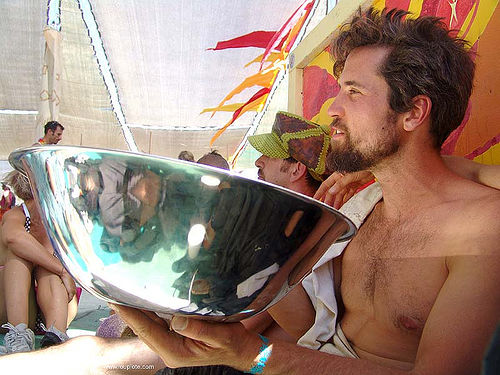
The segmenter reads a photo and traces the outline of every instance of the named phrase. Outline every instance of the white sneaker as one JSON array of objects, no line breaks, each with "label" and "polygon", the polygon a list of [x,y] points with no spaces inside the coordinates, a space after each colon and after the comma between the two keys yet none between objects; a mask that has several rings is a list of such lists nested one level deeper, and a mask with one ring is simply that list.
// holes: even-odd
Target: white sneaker
[{"label": "white sneaker", "polygon": [[2,328],[5,328],[9,330],[4,339],[5,349],[1,351],[7,354],[11,353],[24,352],[28,352],[34,350],[35,337],[33,331],[27,327],[26,323],[21,323],[14,327],[11,323],[2,324]]}]

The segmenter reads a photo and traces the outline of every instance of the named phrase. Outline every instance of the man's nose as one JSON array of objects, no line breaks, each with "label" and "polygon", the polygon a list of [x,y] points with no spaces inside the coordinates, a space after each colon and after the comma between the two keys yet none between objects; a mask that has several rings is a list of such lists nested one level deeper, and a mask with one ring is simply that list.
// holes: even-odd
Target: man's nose
[{"label": "man's nose", "polygon": [[254,163],[257,168],[261,168],[263,166],[264,162],[263,163],[264,155],[262,155],[262,156],[258,158],[255,162],[256,163]]},{"label": "man's nose", "polygon": [[342,117],[344,114],[344,109],[342,103],[341,93],[339,93],[337,97],[335,97],[332,103],[329,107],[327,112],[330,117]]}]

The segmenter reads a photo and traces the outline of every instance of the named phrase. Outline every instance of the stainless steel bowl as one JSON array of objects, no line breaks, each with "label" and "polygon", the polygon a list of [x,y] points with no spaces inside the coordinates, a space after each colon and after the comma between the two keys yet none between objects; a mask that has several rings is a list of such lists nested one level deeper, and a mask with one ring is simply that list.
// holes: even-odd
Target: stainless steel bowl
[{"label": "stainless steel bowl", "polygon": [[28,176],[50,238],[62,263],[75,279],[89,292],[107,301],[166,314],[194,315],[207,319],[222,321],[236,321],[250,316],[272,305],[307,274],[312,266],[333,242],[348,240],[356,231],[354,224],[337,211],[321,203],[283,188],[245,178],[220,169],[178,160],[120,151],[66,146],[37,146],[14,151],[9,158],[11,165]]}]

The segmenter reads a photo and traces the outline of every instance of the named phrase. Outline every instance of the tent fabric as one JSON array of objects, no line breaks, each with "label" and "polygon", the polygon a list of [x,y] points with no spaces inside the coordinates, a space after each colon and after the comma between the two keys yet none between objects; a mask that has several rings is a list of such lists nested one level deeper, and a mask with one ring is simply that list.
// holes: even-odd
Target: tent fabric
[{"label": "tent fabric", "polygon": [[[255,48],[218,51],[206,50],[218,42],[259,30],[276,30],[301,1],[259,0],[250,2],[242,0],[228,0],[213,2],[198,0],[189,2],[154,2],[122,1],[126,12],[112,18],[106,16],[113,12],[113,3],[108,1],[93,1],[93,9],[103,39],[103,43],[112,66],[117,85],[126,95],[121,95],[120,100],[127,122],[131,124],[142,124],[148,126],[163,126],[166,122],[168,127],[218,129],[229,120],[227,113],[217,113],[211,118],[210,114],[199,115],[204,108],[213,107],[238,83],[251,74],[257,72],[258,66],[242,67],[256,55]],[[250,113],[241,116],[237,125],[248,127],[255,116]],[[210,147],[206,140],[188,147],[191,152]],[[242,94],[233,98],[237,101],[246,102],[246,97]],[[228,148],[220,141],[213,144],[214,148]],[[229,146],[230,155],[238,143]]]},{"label": "tent fabric", "polygon": [[[60,0],[62,74],[60,84],[59,120],[65,127],[62,144],[80,145],[128,150],[131,144],[126,138],[127,130],[139,151],[174,157],[184,148],[200,156],[214,148],[219,150],[226,158],[232,155],[254,122],[256,112],[246,112],[210,147],[209,142],[217,130],[230,120],[232,115],[226,112],[202,113],[203,109],[215,107],[235,87],[246,78],[258,72],[259,62],[245,66],[263,51],[254,47],[213,51],[207,50],[222,42],[258,31],[278,31],[304,0],[220,0],[216,1],[196,0],[181,2],[162,0],[143,1],[133,0]],[[0,2],[0,38],[3,48],[0,69],[0,130],[3,138],[0,144],[0,159],[5,160],[14,149],[32,144],[42,133],[41,127],[36,125],[36,116],[40,106],[41,74],[44,58],[44,29],[47,16],[47,2],[24,1],[6,2]],[[116,90],[118,101],[112,105],[109,86],[98,63],[92,42],[102,42]],[[101,41],[91,39],[90,24],[85,22],[81,12],[88,1]],[[243,91],[232,98],[232,102],[245,103],[255,93]],[[4,110],[29,111],[11,115]],[[123,113],[123,119],[119,119],[115,113]]]},{"label": "tent fabric", "polygon": [[43,33],[45,40],[45,46],[44,59],[42,69],[41,87],[39,97],[39,111],[37,119],[37,127],[43,126],[46,122],[59,117],[61,86],[60,79],[62,75],[61,66],[62,61],[61,52],[61,44],[62,40],[60,32],[50,27],[45,27]]},{"label": "tent fabric", "polygon": [[[229,129],[221,135],[216,144],[210,148],[208,143],[215,133],[215,130],[199,131],[193,131],[185,130],[181,131],[171,130],[149,130],[134,128],[132,132],[137,143],[139,151],[162,156],[177,157],[180,152],[184,150],[192,150],[196,161],[211,150],[217,150],[222,156],[231,155],[232,151],[231,149],[232,145],[237,145],[245,135],[248,130],[247,128]],[[202,145],[196,149],[191,146],[194,144]]]},{"label": "tent fabric", "polygon": [[12,109],[35,112],[32,114],[22,114],[18,115],[6,114],[0,115],[0,132],[2,139],[0,143],[0,158],[4,160],[14,147],[35,141],[36,116],[38,97],[41,85],[40,65],[43,58],[43,37],[42,33],[45,18],[43,2],[33,2],[29,8],[25,2],[0,2],[0,13],[2,17],[0,24],[0,43],[2,50],[2,62],[0,66],[0,109]]}]

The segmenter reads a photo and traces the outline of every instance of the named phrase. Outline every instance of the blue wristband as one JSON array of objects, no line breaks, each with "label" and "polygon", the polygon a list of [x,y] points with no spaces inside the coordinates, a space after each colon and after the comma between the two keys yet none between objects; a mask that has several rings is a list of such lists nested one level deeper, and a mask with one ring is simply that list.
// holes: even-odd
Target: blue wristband
[{"label": "blue wristband", "polygon": [[267,362],[271,354],[272,349],[269,345],[269,340],[265,337],[261,335],[259,335],[263,343],[260,349],[259,348],[259,353],[256,359],[257,360],[257,364],[256,364],[248,371],[246,371],[246,373],[253,374],[262,374]]}]

